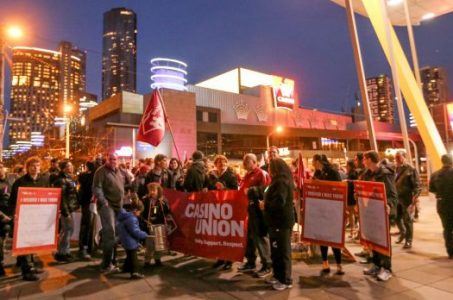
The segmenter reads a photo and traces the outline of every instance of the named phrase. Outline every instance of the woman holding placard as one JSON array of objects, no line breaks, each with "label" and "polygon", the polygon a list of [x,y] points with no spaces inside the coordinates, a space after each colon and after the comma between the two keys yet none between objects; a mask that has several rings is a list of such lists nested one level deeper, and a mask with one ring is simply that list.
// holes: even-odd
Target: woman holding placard
[{"label": "woman holding placard", "polygon": [[[317,154],[313,156],[313,165],[315,169],[315,173],[313,179],[329,181],[340,181],[342,180],[339,172],[332,168],[330,163],[325,155]],[[328,246],[322,246],[321,244],[320,249],[323,262],[323,266],[321,271],[321,275],[326,275],[330,273],[330,268],[328,260]],[[337,270],[336,275],[344,275],[344,272],[342,268],[341,248],[332,248],[337,266]]]}]

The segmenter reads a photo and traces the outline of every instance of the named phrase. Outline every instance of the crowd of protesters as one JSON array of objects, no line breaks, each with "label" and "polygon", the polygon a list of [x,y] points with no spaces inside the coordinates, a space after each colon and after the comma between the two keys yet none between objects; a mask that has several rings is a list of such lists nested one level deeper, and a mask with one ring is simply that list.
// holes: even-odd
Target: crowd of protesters
[{"label": "crowd of protesters", "polygon": [[[159,154],[152,159],[140,160],[134,168],[128,163],[122,163],[114,153],[104,158],[99,156],[85,164],[84,172],[76,173],[70,160],[52,159],[50,168],[44,173],[41,169],[41,160],[36,157],[29,158],[23,167],[14,169],[15,177],[8,180],[4,168],[0,165],[0,276],[5,274],[3,266],[3,242],[11,231],[19,187],[59,187],[62,191],[58,247],[54,257],[58,262],[71,262],[74,258],[71,253],[71,239],[74,229],[73,212],[81,211],[78,259],[91,260],[95,250],[94,213],[98,214],[102,225],[99,247],[102,251],[101,273],[107,273],[122,271],[130,273],[131,278],[141,278],[138,256],[140,247],[145,246],[144,267],[160,266],[162,253],[154,250],[150,235],[151,225],[164,225],[171,216],[170,206],[163,195],[163,188],[187,192],[201,192],[211,190],[239,190],[248,197],[248,228],[244,262],[237,270],[241,272],[253,272],[256,277],[263,278],[276,290],[283,290],[292,287],[291,268],[291,235],[297,216],[294,204],[296,164],[288,165],[279,155],[276,146],[268,149],[269,158],[261,167],[256,154],[247,153],[243,159],[244,176],[240,176],[229,165],[228,158],[218,154],[211,163],[200,151],[195,151],[189,161],[185,162]],[[389,221],[397,225],[399,232],[398,244],[404,242],[403,249],[411,249],[413,240],[413,222],[421,189],[418,172],[406,161],[405,152],[396,153],[394,166],[380,159],[377,152],[369,151],[364,154],[360,153],[347,162],[345,171],[337,165],[331,163],[325,155],[314,155],[312,160],[314,172],[308,176],[315,180],[338,181],[346,180],[348,184],[347,217],[351,238],[355,239],[358,235],[357,199],[354,190],[353,180],[384,182],[386,188]],[[438,211],[442,221],[446,246],[449,257],[453,259],[453,172],[451,156],[445,155],[442,159],[445,167],[432,175],[430,189],[438,198]],[[392,277],[391,257],[365,248],[358,255],[365,256],[372,265],[363,271],[365,275],[375,276],[378,280],[385,281]],[[36,267],[33,255],[17,256],[17,266],[21,268],[23,280],[37,281],[42,270]],[[321,246],[322,265],[321,276],[331,272],[328,260],[328,246]],[[342,264],[342,249],[332,248],[336,264],[336,276],[344,275]],[[212,266],[217,269],[230,270],[234,263],[218,259]],[[126,257],[122,270],[118,266],[118,244],[125,249]],[[262,267],[257,269],[257,253]]]}]

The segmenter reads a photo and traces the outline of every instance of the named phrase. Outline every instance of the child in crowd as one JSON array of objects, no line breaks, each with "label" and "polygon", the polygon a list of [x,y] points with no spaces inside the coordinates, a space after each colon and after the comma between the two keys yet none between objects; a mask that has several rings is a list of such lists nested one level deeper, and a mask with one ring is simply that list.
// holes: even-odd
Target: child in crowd
[{"label": "child in crowd", "polygon": [[[144,208],[142,215],[142,219],[148,227],[148,233],[151,233],[150,230],[151,225],[166,225],[166,218],[170,213],[170,209],[167,201],[163,195],[163,190],[159,183],[153,183],[155,182],[147,184],[148,195],[143,198]],[[154,258],[155,262],[155,266],[159,266],[162,264],[160,258],[162,254],[155,250],[154,240],[149,238],[146,241],[145,263],[145,267],[150,266],[151,259]]]},{"label": "child in crowd", "polygon": [[123,266],[123,271],[131,273],[131,279],[140,279],[144,277],[144,275],[138,272],[138,264],[137,252],[140,246],[140,241],[145,240],[148,236],[148,234],[139,228],[139,223],[137,217],[141,214],[136,204],[130,203],[132,204],[125,204],[118,214],[117,220],[117,229],[119,238],[122,245],[126,252],[126,259]]}]

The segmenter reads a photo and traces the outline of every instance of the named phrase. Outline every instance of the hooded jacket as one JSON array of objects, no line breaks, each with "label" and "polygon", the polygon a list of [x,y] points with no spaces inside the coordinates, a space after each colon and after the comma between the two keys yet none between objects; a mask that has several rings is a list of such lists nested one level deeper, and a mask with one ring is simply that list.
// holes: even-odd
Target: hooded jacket
[{"label": "hooded jacket", "polygon": [[398,201],[397,192],[395,184],[395,172],[390,168],[383,166],[379,166],[377,170],[373,172],[369,169],[363,176],[363,180],[368,181],[383,182],[385,186],[386,193],[387,199],[387,204],[391,207],[391,211],[390,215],[396,215],[396,208]]},{"label": "hooded jacket", "polygon": [[125,250],[135,250],[139,248],[141,240],[145,240],[148,236],[146,232],[140,230],[139,223],[137,218],[132,212],[128,212],[122,208],[118,213],[117,220],[117,230],[120,241]]},{"label": "hooded jacket", "polygon": [[195,192],[200,191],[204,188],[207,187],[207,182],[205,166],[204,162],[201,160],[197,160],[192,163],[192,164],[187,171],[186,177],[184,181],[184,189],[188,192]]}]

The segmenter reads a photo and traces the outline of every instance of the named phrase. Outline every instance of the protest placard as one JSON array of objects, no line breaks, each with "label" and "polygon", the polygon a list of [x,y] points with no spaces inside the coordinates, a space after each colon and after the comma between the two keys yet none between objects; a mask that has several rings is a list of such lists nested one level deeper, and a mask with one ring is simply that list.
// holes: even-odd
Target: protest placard
[{"label": "protest placard", "polygon": [[302,240],[315,244],[335,247],[340,248],[344,248],[345,222],[345,215],[347,192],[347,184],[344,182],[336,182],[316,180],[305,181],[304,190]]},{"label": "protest placard", "polygon": [[360,235],[360,243],[370,249],[388,256],[391,255],[389,220],[386,210],[387,201],[386,196],[385,185],[379,182],[355,181],[354,184],[355,193],[357,198],[359,213]]},{"label": "protest placard", "polygon": [[58,215],[61,197],[61,188],[38,188],[20,187],[18,193],[14,224],[13,247],[12,252],[13,256],[38,253],[48,253],[56,250],[58,237]]}]

